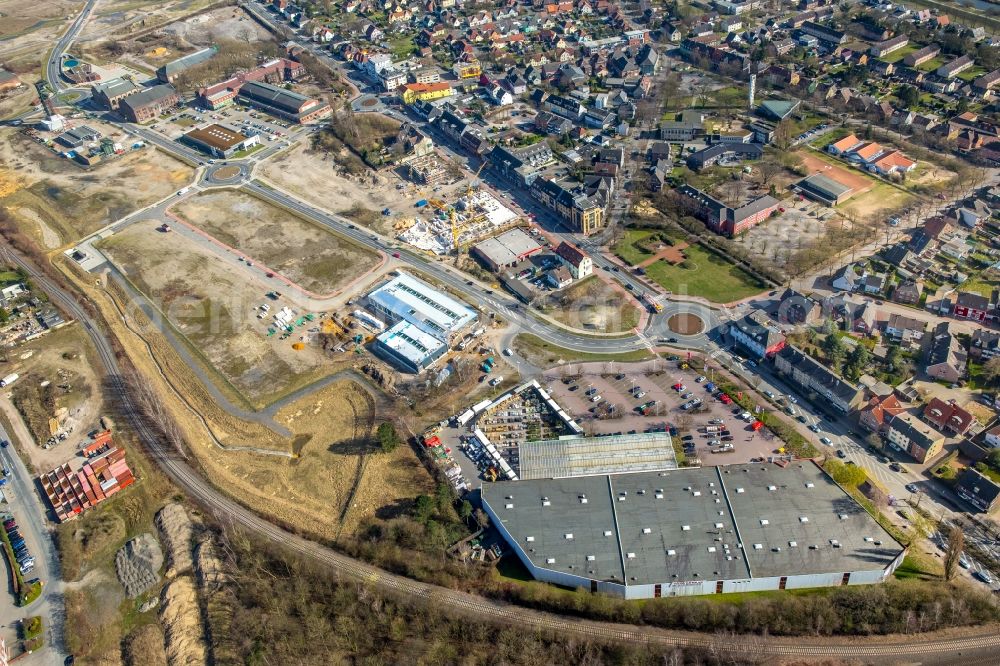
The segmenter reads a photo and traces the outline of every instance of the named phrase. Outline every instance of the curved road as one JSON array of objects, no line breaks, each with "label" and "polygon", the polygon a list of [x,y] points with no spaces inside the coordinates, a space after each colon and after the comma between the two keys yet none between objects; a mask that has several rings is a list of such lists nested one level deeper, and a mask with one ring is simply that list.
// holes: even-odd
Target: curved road
[{"label": "curved road", "polygon": [[519,626],[617,641],[639,642],[664,646],[676,645],[731,650],[741,654],[750,648],[758,655],[862,658],[879,661],[894,661],[906,654],[923,663],[948,663],[958,655],[988,655],[1000,647],[1000,636],[995,627],[977,628],[961,638],[944,638],[928,635],[860,642],[847,639],[780,638],[747,636],[741,640],[718,641],[712,635],[660,630],[653,628],[588,621],[535,611],[416,581],[389,573],[281,529],[220,493],[181,458],[163,444],[155,431],[146,424],[129,395],[111,344],[85,310],[55,282],[11,250],[0,250],[1,257],[25,269],[38,287],[45,291],[61,308],[80,321],[92,339],[111,386],[120,396],[122,410],[152,457],[170,476],[176,484],[215,513],[218,518],[237,524],[266,538],[328,565],[346,579],[375,585],[390,592],[416,598],[454,612],[490,621],[510,623],[517,622]]},{"label": "curved road", "polygon": [[[39,288],[85,327],[94,344],[113,390],[119,394],[122,410],[155,461],[185,490],[220,517],[326,564],[348,580],[372,584],[394,593],[415,598],[466,616],[592,638],[667,646],[682,645],[745,654],[827,658],[834,656],[888,662],[907,656],[921,663],[950,663],[961,654],[963,660],[986,663],[1000,646],[1000,636],[994,627],[979,628],[960,638],[942,638],[931,635],[861,641],[849,639],[784,639],[753,637],[717,639],[708,635],[580,620],[505,604],[391,574],[285,531],[221,494],[176,454],[164,446],[156,432],[147,425],[130,397],[111,344],[85,310],[62,288],[13,251],[0,249],[0,255],[26,270]],[[558,344],[585,351],[618,351],[638,348],[650,344],[642,335],[616,339],[586,338],[537,321],[520,313],[521,307],[505,297],[500,297],[419,256],[406,253],[408,261],[423,270],[428,270],[444,283],[496,308],[529,330],[538,330]],[[385,249],[388,243],[278,191],[252,183],[246,186],[261,196],[306,215],[366,245]],[[48,61],[46,73],[55,92],[62,89],[59,70],[62,54],[80,30],[98,0],[90,0],[69,30],[57,43]]]},{"label": "curved road", "polygon": [[81,12],[67,31],[55,44],[46,64],[46,76],[54,94],[60,92],[65,88],[61,79],[61,64],[62,56],[74,40],[88,19],[98,0],[88,0]]},{"label": "curved road", "polygon": [[[476,303],[493,310],[518,326],[521,330],[535,334],[556,345],[575,351],[613,354],[647,348],[652,342],[642,334],[620,337],[591,337],[559,326],[526,313],[524,306],[504,293],[494,292],[454,269],[446,263],[433,261],[424,255],[410,250],[369,230],[358,227],[344,218],[325,212],[282,191],[254,180],[243,185],[244,189],[263,199],[295,212],[346,237],[359,244],[375,250],[400,254],[399,259],[416,269],[428,273],[448,288],[465,295],[470,303]],[[662,336],[667,335],[666,320],[669,315],[684,312],[696,314],[706,322],[706,332],[719,322],[713,308],[697,302],[678,301],[669,303],[669,313],[651,316],[647,330]],[[702,348],[707,341],[707,333],[694,336],[671,335],[677,337],[681,347]]]}]

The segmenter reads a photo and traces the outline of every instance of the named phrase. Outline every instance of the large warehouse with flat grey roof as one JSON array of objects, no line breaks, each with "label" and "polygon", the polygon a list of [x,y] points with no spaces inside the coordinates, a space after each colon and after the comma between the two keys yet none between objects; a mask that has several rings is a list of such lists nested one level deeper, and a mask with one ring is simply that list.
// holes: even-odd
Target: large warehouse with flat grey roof
[{"label": "large warehouse with flat grey roof", "polygon": [[771,463],[502,482],[482,486],[482,504],[498,531],[537,580],[630,598],[693,595],[879,583],[890,577],[907,551],[820,468],[811,461],[795,461],[783,467]]}]

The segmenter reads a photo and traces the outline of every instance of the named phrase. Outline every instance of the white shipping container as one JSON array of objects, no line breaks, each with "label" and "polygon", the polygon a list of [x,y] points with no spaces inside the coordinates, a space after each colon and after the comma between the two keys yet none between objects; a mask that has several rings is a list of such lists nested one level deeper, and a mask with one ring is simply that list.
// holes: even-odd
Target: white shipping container
[{"label": "white shipping container", "polygon": [[9,385],[15,382],[19,377],[19,375],[15,373],[12,373],[0,379],[0,387],[4,387]]}]

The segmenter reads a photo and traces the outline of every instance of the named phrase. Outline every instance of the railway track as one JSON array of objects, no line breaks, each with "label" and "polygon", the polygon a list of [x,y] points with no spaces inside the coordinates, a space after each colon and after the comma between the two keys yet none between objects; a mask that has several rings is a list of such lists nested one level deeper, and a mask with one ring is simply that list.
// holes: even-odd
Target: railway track
[{"label": "railway track", "polygon": [[[81,305],[57,283],[10,248],[0,247],[0,258],[24,269],[44,292],[68,314],[77,319],[87,330],[114,391],[122,398],[122,411],[152,458],[176,484],[223,521],[229,522],[331,567],[342,579],[372,585],[394,594],[427,603],[466,617],[470,616],[491,622],[516,623],[523,628],[636,644],[695,647],[733,653],[767,656],[859,658],[896,661],[901,657],[912,657],[917,663],[929,659],[936,663],[958,659],[970,666],[997,662],[995,653],[976,654],[1000,647],[1000,632],[996,626],[979,627],[958,638],[942,638],[928,634],[899,638],[881,637],[875,640],[802,638],[793,639],[753,636],[733,636],[720,640],[718,636],[585,620],[519,607],[395,575],[288,532],[218,492],[148,425],[128,391],[115,351],[102,330]],[[58,61],[88,18],[98,0],[89,0],[75,22],[58,42],[46,65],[46,75],[56,91],[59,87]],[[374,409],[367,430],[374,428]]]}]

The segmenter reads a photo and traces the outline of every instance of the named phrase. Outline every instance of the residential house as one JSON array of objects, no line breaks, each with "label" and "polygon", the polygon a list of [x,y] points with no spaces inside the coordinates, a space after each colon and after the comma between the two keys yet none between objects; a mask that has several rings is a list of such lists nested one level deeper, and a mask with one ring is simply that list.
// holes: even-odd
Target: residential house
[{"label": "residential house", "polygon": [[971,247],[967,244],[963,238],[954,236],[943,241],[939,248],[941,253],[958,261],[964,261],[971,252]]},{"label": "residential house", "polygon": [[992,510],[1000,497],[1000,485],[995,482],[972,467],[968,467],[961,472],[956,481],[955,491],[958,496],[981,512],[986,513]]},{"label": "residential house", "polygon": [[932,44],[906,55],[903,59],[903,64],[912,68],[924,63],[936,57],[940,53],[941,49],[937,44]]},{"label": "residential house", "polygon": [[982,442],[990,448],[1000,448],[1000,423],[994,421],[992,425],[984,432]]},{"label": "residential house", "polygon": [[777,371],[799,386],[814,403],[823,407],[828,407],[842,414],[846,414],[853,410],[860,402],[862,394],[859,389],[836,375],[830,368],[791,345],[785,345],[774,357],[775,367]]},{"label": "residential house", "polygon": [[736,341],[736,345],[746,351],[757,360],[773,356],[785,345],[785,337],[777,327],[772,324],[766,312],[757,308],[741,319],[732,323],[729,328],[729,334]]},{"label": "residential house", "polygon": [[592,274],[593,268],[592,260],[578,248],[563,241],[554,251],[562,264],[567,268],[574,279],[582,279]]},{"label": "residential house", "polygon": [[906,304],[917,304],[920,300],[922,294],[923,286],[922,282],[911,280],[903,280],[894,289],[892,297],[894,301]]},{"label": "residential house", "polygon": [[946,79],[954,77],[960,73],[974,66],[975,62],[972,56],[964,54],[939,67],[935,72],[937,76]]},{"label": "residential house", "polygon": [[945,401],[935,397],[931,399],[925,407],[922,417],[937,428],[958,435],[964,435],[975,422],[975,417],[966,410],[959,406],[953,401]]},{"label": "residential house", "polygon": [[958,291],[952,314],[956,317],[976,321],[981,323],[986,320],[988,313],[992,308],[990,299],[978,293]]},{"label": "residential house", "polygon": [[919,463],[923,463],[933,458],[942,450],[945,439],[943,434],[910,414],[904,413],[894,416],[889,420],[886,437],[891,447],[901,451],[905,451]]},{"label": "residential house", "polygon": [[904,413],[906,409],[895,395],[890,395],[886,397],[873,396],[859,414],[859,423],[870,432],[882,433],[886,431],[889,420],[898,415]]},{"label": "residential house", "polygon": [[835,289],[842,291],[852,292],[856,290],[864,276],[857,273],[854,264],[849,264],[839,269],[834,275],[831,281],[831,286]]},{"label": "residential house", "polygon": [[862,285],[864,293],[877,295],[882,294],[886,286],[886,275],[883,273],[871,273],[866,275],[862,281]]},{"label": "residential house", "polygon": [[842,31],[831,28],[812,21],[805,21],[802,25],[800,29],[803,33],[813,36],[822,41],[830,45],[837,46],[843,43],[847,38],[846,34]]},{"label": "residential house", "polygon": [[909,42],[909,37],[904,34],[875,44],[869,49],[869,53],[874,57],[879,58],[905,47]]},{"label": "residential house", "polygon": [[547,272],[546,277],[546,282],[554,289],[560,289],[572,283],[573,277],[567,268],[563,266],[559,266]]},{"label": "residential house", "polygon": [[927,322],[921,319],[916,318],[897,313],[892,313],[885,328],[886,335],[901,343],[902,346],[907,347],[920,346],[927,328]]},{"label": "residential house", "polygon": [[983,362],[992,358],[1000,354],[1000,332],[983,328],[977,327],[973,330],[970,345],[969,352],[972,357],[978,361]]},{"label": "residential house", "polygon": [[877,329],[877,306],[869,301],[865,301],[859,309],[855,311],[851,325],[853,331],[867,335],[872,335]]},{"label": "residential house", "polygon": [[965,374],[967,362],[967,354],[957,337],[950,332],[948,322],[942,322],[933,330],[930,346],[927,353],[925,370],[929,376],[951,383],[957,383]]}]

